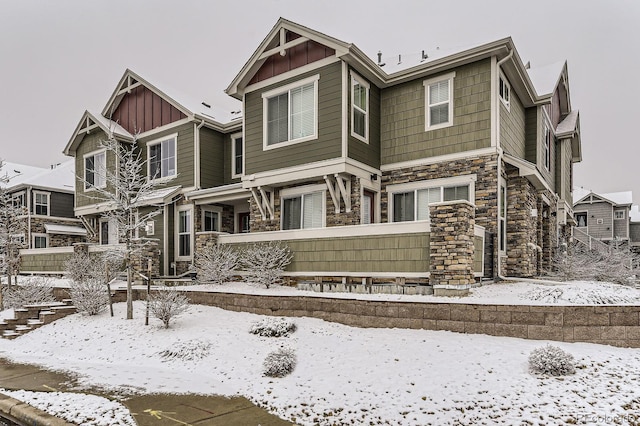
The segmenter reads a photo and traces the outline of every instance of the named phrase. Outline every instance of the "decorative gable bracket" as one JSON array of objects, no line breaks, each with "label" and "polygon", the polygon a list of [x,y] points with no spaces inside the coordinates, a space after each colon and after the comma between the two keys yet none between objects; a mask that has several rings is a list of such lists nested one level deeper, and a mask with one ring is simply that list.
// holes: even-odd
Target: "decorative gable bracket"
[{"label": "decorative gable bracket", "polygon": [[325,181],[335,207],[335,212],[340,213],[341,198],[344,201],[345,209],[347,213],[351,212],[351,180],[348,175],[334,174],[333,176],[325,175],[324,178]]},{"label": "decorative gable bracket", "polygon": [[263,220],[267,220],[267,213],[270,221],[275,219],[274,210],[274,192],[272,188],[260,186],[256,188],[251,188],[251,192],[252,196],[258,207],[261,214]]},{"label": "decorative gable bracket", "polygon": [[262,53],[258,58],[260,60],[267,58],[277,53],[278,53],[282,56],[286,56],[286,50],[310,40],[306,37],[300,37],[286,43],[286,32],[285,28],[280,28],[279,37],[279,45],[273,48]]}]

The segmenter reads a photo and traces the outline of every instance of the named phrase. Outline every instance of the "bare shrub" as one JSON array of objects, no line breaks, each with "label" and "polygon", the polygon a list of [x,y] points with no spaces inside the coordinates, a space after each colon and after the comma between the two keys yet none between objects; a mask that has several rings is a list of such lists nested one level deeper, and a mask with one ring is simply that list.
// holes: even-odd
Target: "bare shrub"
[{"label": "bare shrub", "polygon": [[208,341],[198,339],[195,339],[184,342],[177,342],[171,347],[158,353],[163,359],[163,361],[170,361],[174,360],[179,361],[195,361],[206,357],[209,355],[212,344]]},{"label": "bare shrub", "polygon": [[244,268],[247,273],[246,280],[252,282],[268,287],[281,283],[284,270],[291,262],[293,256],[287,246],[279,242],[272,242],[255,244],[244,251],[241,262]]},{"label": "bare shrub", "polygon": [[278,337],[287,336],[296,330],[296,326],[294,322],[287,318],[270,317],[254,322],[251,326],[249,331],[250,333],[266,337]]},{"label": "bare shrub", "polygon": [[169,328],[170,321],[185,312],[189,309],[189,303],[186,297],[174,290],[161,290],[149,296],[148,305],[149,310],[154,317],[162,321],[165,328]]},{"label": "bare shrub", "polygon": [[283,377],[291,373],[295,368],[297,361],[295,351],[293,348],[282,347],[268,354],[263,363],[263,372],[265,376],[272,377]]},{"label": "bare shrub", "polygon": [[119,257],[111,255],[91,255],[82,252],[76,253],[65,263],[66,277],[71,280],[70,291],[70,296],[75,307],[81,312],[91,315],[96,315],[103,311],[109,305],[109,298],[107,284],[112,278],[121,265],[122,261]]},{"label": "bare shrub", "polygon": [[48,303],[55,302],[52,285],[48,279],[40,277],[29,277],[22,280],[21,284],[7,287],[3,287],[3,309],[19,308],[25,305]]},{"label": "bare shrub", "polygon": [[197,278],[198,282],[206,284],[211,283],[220,285],[231,280],[236,273],[236,269],[238,265],[238,255],[229,245],[215,245],[196,254],[196,258],[195,262],[197,271]]},{"label": "bare shrub", "polygon": [[575,364],[574,357],[570,354],[564,351],[558,347],[547,344],[546,346],[534,349],[529,356],[529,369],[532,373],[539,374],[545,374],[555,376],[561,376],[573,374],[575,373]]}]

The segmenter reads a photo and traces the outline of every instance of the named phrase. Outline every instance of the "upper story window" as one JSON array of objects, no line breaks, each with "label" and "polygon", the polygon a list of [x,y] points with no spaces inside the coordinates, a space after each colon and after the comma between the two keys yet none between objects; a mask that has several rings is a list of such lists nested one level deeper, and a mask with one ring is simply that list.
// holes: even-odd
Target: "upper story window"
[{"label": "upper story window", "polygon": [[325,226],[325,193],[323,185],[311,185],[306,187],[292,188],[281,191],[282,199],[282,230],[298,229],[319,228]]},{"label": "upper story window", "polygon": [[506,106],[508,110],[510,106],[510,85],[504,76],[501,74],[499,78],[499,95],[501,100],[505,106]]},{"label": "upper story window", "polygon": [[320,75],[316,75],[307,79],[263,93],[264,124],[263,149],[267,150],[313,139],[317,137],[317,82]]},{"label": "upper story window", "polygon": [[546,170],[549,171],[551,162],[551,132],[545,123],[544,130],[543,153],[543,164]]},{"label": "upper story window", "polygon": [[242,134],[231,135],[232,147],[232,178],[237,178],[242,176],[244,171],[244,146]]},{"label": "upper story window", "polygon": [[624,210],[615,210],[614,213],[614,219],[618,220],[627,218],[626,217],[625,212]]},{"label": "upper story window", "polygon": [[432,130],[453,125],[453,85],[455,73],[451,73],[424,81],[426,105],[425,104],[426,113],[425,130]]},{"label": "upper story window", "polygon": [[586,211],[581,213],[575,213],[575,220],[577,224],[577,227],[587,227],[588,225],[587,219],[587,215]]},{"label": "upper story window", "polygon": [[473,198],[474,185],[471,176],[448,179],[439,182],[429,181],[413,182],[408,184],[392,185],[388,187],[390,193],[391,207],[392,213],[390,217],[390,221],[397,222],[421,220],[429,220],[430,216],[429,205],[435,203],[446,201],[454,201],[463,200],[472,202]]},{"label": "upper story window", "polygon": [[177,175],[176,146],[177,136],[176,134],[154,141],[148,143],[147,147],[148,151],[148,175],[150,179],[157,179],[170,178]]},{"label": "upper story window", "polygon": [[49,216],[49,202],[50,194],[42,192],[34,192],[34,213],[37,215],[42,215]]},{"label": "upper story window", "polygon": [[100,151],[102,152],[91,153],[84,156],[84,179],[85,181],[84,186],[85,190],[93,188],[102,188],[106,187],[106,151]]},{"label": "upper story window", "polygon": [[369,93],[370,87],[368,83],[358,76],[352,73],[351,78],[351,135],[358,139],[368,143],[369,127]]},{"label": "upper story window", "polygon": [[16,193],[12,195],[12,198],[14,207],[19,208],[25,208],[26,206],[26,195],[24,191],[22,192]]}]

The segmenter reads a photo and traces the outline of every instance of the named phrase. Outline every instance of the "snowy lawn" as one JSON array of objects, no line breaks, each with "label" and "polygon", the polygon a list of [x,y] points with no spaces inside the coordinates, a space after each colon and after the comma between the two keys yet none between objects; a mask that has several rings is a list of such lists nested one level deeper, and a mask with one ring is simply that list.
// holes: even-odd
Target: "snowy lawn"
[{"label": "snowy lawn", "polygon": [[[577,363],[576,374],[563,377],[539,377],[529,373],[527,362],[530,352],[548,342],[437,331],[397,329],[361,329],[310,318],[295,318],[296,330],[287,337],[265,337],[248,333],[253,324],[265,317],[194,305],[166,331],[158,320],[144,327],[144,303],[135,302],[135,320],[125,321],[125,304],[117,304],[115,319],[104,313],[94,317],[72,315],[14,340],[0,340],[0,356],[78,374],[80,383],[88,387],[96,386],[120,395],[157,392],[243,395],[280,416],[300,424],[517,424],[601,423],[605,421],[629,424],[640,420],[640,383],[636,369],[640,362],[640,351],[592,344],[550,342],[573,355]],[[619,286],[585,283],[576,283],[559,286],[542,286],[522,283],[487,286],[476,289],[471,297],[450,302],[503,303],[595,303],[616,298],[625,303],[639,303],[639,290]],[[267,355],[280,347],[293,348],[298,356],[293,374],[280,378],[264,377],[262,364]],[[302,294],[292,289],[280,288],[265,290],[252,288],[244,292],[267,292],[271,294]],[[229,287],[214,287],[219,290],[241,291],[241,285],[235,284]],[[407,300],[444,300],[422,296],[410,296]],[[543,295],[543,289],[562,290],[562,294]],[[400,296],[384,295],[397,301]]]}]

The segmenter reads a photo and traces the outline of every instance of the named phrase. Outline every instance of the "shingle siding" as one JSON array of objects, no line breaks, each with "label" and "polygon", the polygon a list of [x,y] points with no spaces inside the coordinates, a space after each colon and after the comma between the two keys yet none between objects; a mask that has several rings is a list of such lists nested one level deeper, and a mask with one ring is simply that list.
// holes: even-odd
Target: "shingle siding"
[{"label": "shingle siding", "polygon": [[499,102],[500,112],[500,143],[505,152],[519,158],[525,158],[526,154],[526,139],[525,116],[525,110],[521,102],[515,92],[511,92],[509,109],[501,102]]}]

